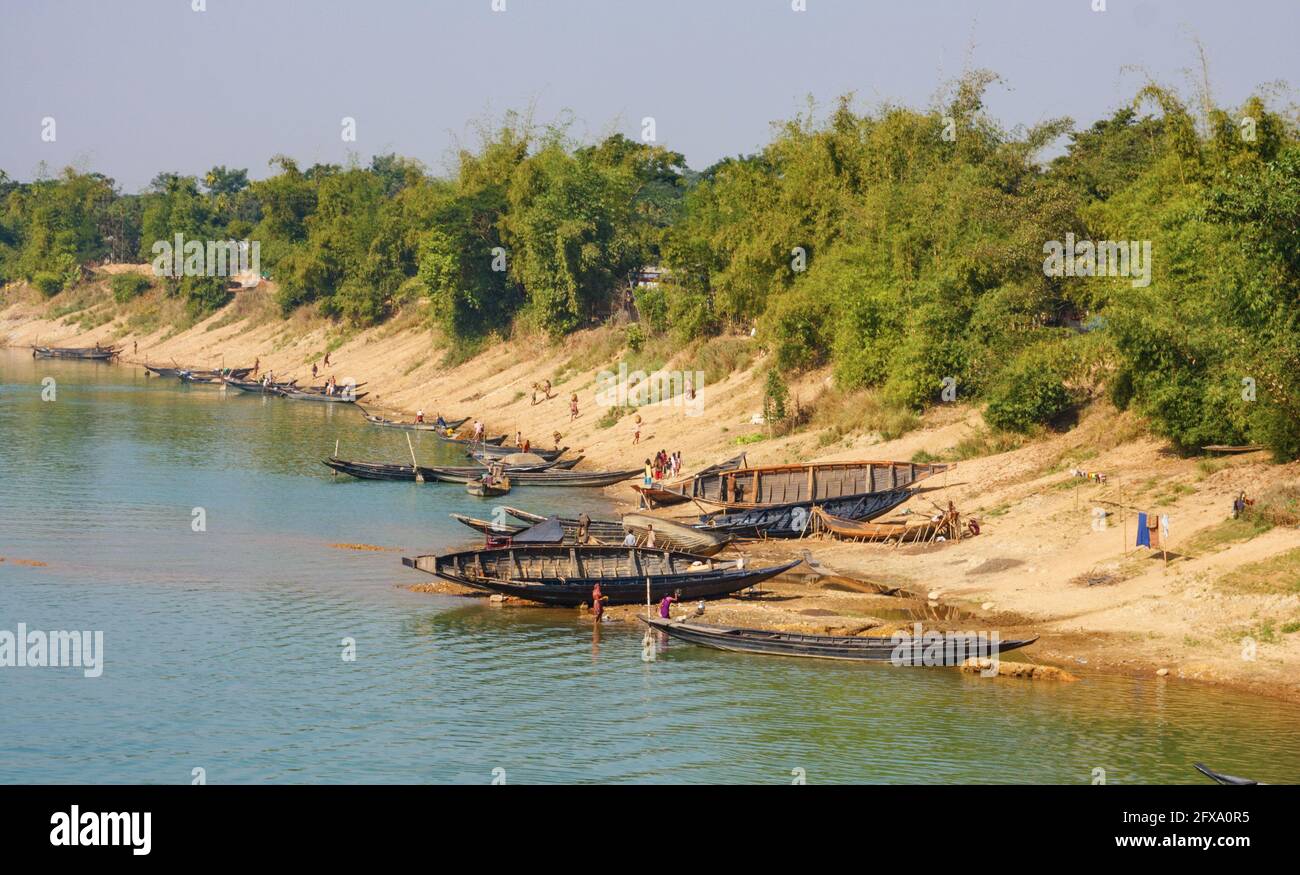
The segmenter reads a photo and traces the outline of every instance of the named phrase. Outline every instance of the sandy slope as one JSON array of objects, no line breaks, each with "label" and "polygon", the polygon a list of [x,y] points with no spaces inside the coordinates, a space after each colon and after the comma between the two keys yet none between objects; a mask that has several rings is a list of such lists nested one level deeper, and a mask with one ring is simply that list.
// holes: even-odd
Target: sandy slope
[{"label": "sandy slope", "polygon": [[[1269,484],[1300,479],[1300,464],[1273,466],[1254,453],[1207,475],[1143,433],[1140,423],[1101,404],[1070,431],[1009,452],[966,461],[910,505],[921,514],[948,500],[983,521],[983,535],[957,543],[895,548],[819,540],[757,546],[753,553],[774,556],[810,549],[824,565],[850,575],[900,584],[971,612],[958,625],[1043,634],[1031,656],[1065,664],[1077,673],[1100,669],[1148,673],[1167,668],[1169,676],[1233,684],[1300,700],[1300,633],[1268,632],[1264,624],[1300,621],[1300,584],[1272,594],[1231,592],[1218,584],[1230,570],[1300,547],[1300,529],[1283,528],[1222,548],[1184,556],[1178,545],[1227,516],[1238,489],[1256,495]],[[252,325],[232,319],[229,309],[176,336],[129,334],[124,314],[88,331],[44,317],[61,301],[43,302],[28,290],[10,290],[0,314],[0,343],[139,343],[130,359],[203,365],[260,363],[280,375],[306,378],[329,347],[332,366],[321,373],[368,382],[368,407],[388,411],[484,417],[493,433],[521,431],[538,445],[550,446],[552,433],[588,456],[584,469],[635,467],[656,449],[681,449],[689,469],[738,453],[737,438],[762,432],[750,419],[761,407],[761,382],[748,371],[701,389],[704,416],[691,417],[679,406],[643,407],[642,447],[633,447],[631,417],[600,429],[594,366],[576,371],[558,383],[565,366],[597,340],[588,331],[559,346],[528,338],[500,344],[458,367],[444,368],[430,334],[414,316],[344,338],[330,323],[299,316]],[[753,464],[817,458],[909,459],[918,451],[941,452],[980,427],[979,412],[956,405],[929,413],[922,428],[888,443],[860,434],[821,450],[813,431],[744,446]],[[878,627],[882,597],[787,581],[776,588],[792,598],[772,604],[729,600],[708,608],[713,616],[801,628],[851,630]],[[1135,515],[1118,505],[1171,515],[1171,563],[1132,548]],[[825,373],[805,377],[791,391],[808,404],[827,382]],[[555,399],[532,405],[532,383],[555,379]],[[1109,477],[1105,486],[1075,479],[1068,471],[1076,464]],[[1094,531],[1092,509],[1101,505],[1115,512],[1108,531]],[[1122,580],[1092,587],[1075,580],[1086,573],[1116,573]],[[577,392],[581,415],[570,424],[567,398]],[[256,299],[231,306],[266,313]],[[633,492],[623,485],[610,492],[630,502]],[[674,361],[668,366],[694,370],[691,361]],[[102,303],[98,320],[118,310]]]}]

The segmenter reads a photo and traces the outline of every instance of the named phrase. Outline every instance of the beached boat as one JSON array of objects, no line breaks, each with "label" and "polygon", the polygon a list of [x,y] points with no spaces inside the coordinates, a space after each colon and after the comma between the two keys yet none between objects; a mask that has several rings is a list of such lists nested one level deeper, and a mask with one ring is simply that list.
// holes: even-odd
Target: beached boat
[{"label": "beached boat", "polygon": [[455,583],[551,605],[574,607],[591,601],[593,587],[598,583],[609,605],[642,603],[647,600],[656,601],[679,591],[682,600],[718,599],[789,570],[798,562],[760,568],[739,567],[736,562],[723,562],[671,551],[611,546],[538,545],[522,547],[505,547],[445,554],[402,558],[403,564]]},{"label": "beached boat", "polygon": [[510,477],[503,477],[492,481],[476,480],[470,480],[466,485],[466,492],[472,496],[483,497],[494,497],[509,494],[511,487]]},{"label": "beached boat", "polygon": [[256,380],[247,380],[228,377],[223,380],[227,386],[248,394],[280,395],[282,391],[297,389],[296,381],[270,383],[266,384]]},{"label": "beached boat", "polygon": [[688,488],[696,478],[704,477],[722,472],[735,470],[745,467],[747,457],[744,452],[735,457],[705,468],[692,475],[654,485],[634,484],[633,489],[640,493],[644,506],[651,509],[662,506],[671,506],[689,501],[691,497]]},{"label": "beached boat", "polygon": [[[489,537],[498,539],[513,538],[526,531],[530,531],[547,522],[549,518],[538,516],[536,522],[523,523],[519,524],[484,520],[457,513],[450,513],[451,518]],[[592,520],[588,530],[588,544],[620,544],[624,535],[621,524],[612,521],[600,520]],[[566,544],[578,544],[577,520],[555,517],[562,530],[562,542]]]},{"label": "beached boat", "polygon": [[1212,445],[1202,446],[1201,449],[1207,452],[1223,454],[1239,454],[1260,451],[1266,449],[1265,445],[1253,444],[1248,445]]},{"label": "beached boat", "polygon": [[368,394],[364,392],[360,393],[352,393],[346,390],[339,390],[335,395],[327,395],[322,392],[297,390],[298,389],[281,389],[279,392],[280,396],[292,400],[344,404],[353,404]]},{"label": "beached boat", "polygon": [[418,431],[437,431],[441,428],[446,428],[454,430],[458,428],[468,421],[468,417],[456,420],[445,421],[441,427],[435,422],[430,421],[422,422],[392,420],[370,413],[363,408],[359,408],[368,422],[378,426]]},{"label": "beached boat", "polygon": [[[516,485],[586,487],[605,487],[629,479],[640,472],[635,469],[625,471],[603,472],[578,472],[561,470],[525,471],[510,473]],[[473,478],[473,474],[457,473],[431,466],[428,470],[433,478],[446,482],[466,483]]]},{"label": "beached boat", "polygon": [[902,666],[931,665],[956,666],[971,658],[987,658],[1033,644],[1037,638],[996,641],[983,634],[946,634],[934,641],[908,636],[835,636],[705,625],[679,620],[668,620],[657,617],[638,617],[642,622],[671,636],[692,643],[729,651],[815,658],[888,662]]},{"label": "beached boat", "polygon": [[727,511],[804,503],[822,503],[833,499],[903,488],[953,467],[947,464],[880,461],[851,461],[752,467],[695,476],[683,490],[693,502]]},{"label": "beached boat", "polygon": [[1225,774],[1214,771],[1207,766],[1201,763],[1193,763],[1195,769],[1218,784],[1229,785],[1259,785],[1260,782],[1250,779]]},{"label": "beached boat", "polygon": [[[488,461],[513,454],[522,452],[521,448],[501,444],[497,445],[482,446],[475,444],[468,454],[477,459]],[[564,454],[569,448],[565,447],[548,450],[538,449],[530,447],[529,452],[549,461],[554,461]]]},{"label": "beached boat", "polygon": [[332,456],[322,462],[336,472],[347,474],[358,479],[396,481],[417,481],[416,469],[410,465],[363,462],[344,460]]},{"label": "beached boat", "polygon": [[33,358],[50,358],[101,361],[109,361],[121,354],[121,348],[112,346],[107,347],[98,346],[81,348],[65,348],[42,346],[33,346]]},{"label": "beached boat", "polygon": [[[813,502],[801,502],[725,513],[716,513],[702,517],[698,527],[718,533],[747,538],[784,538],[799,537],[813,532]],[[913,494],[911,489],[896,489],[849,496],[818,503],[817,507],[824,509],[828,514],[847,520],[863,521],[873,519],[904,503]]]},{"label": "beached boat", "polygon": [[831,533],[841,539],[859,541],[908,542],[933,540],[937,538],[956,538],[959,534],[960,519],[956,512],[945,512],[936,519],[924,517],[918,520],[895,522],[874,522],[848,519],[831,514],[821,507],[813,508],[813,530]]},{"label": "beached boat", "polygon": [[639,513],[623,514],[622,525],[625,531],[637,535],[639,543],[644,543],[653,525],[656,547],[682,551],[703,556],[712,556],[722,551],[733,539],[732,535],[699,528],[676,521]]},{"label": "beached boat", "polygon": [[180,367],[172,367],[154,366],[146,364],[142,366],[148,371],[160,377],[177,378],[182,371],[193,370]]},{"label": "beached boat", "polygon": [[[588,537],[594,541],[609,544],[617,544],[622,542],[625,532],[621,523],[613,520],[590,519],[588,525]],[[529,526],[536,525],[548,521],[547,517],[507,506],[502,508],[507,514],[524,522]],[[577,517],[557,517],[567,535],[573,538],[576,543],[578,524]]]},{"label": "beached boat", "polygon": [[[507,439],[505,434],[488,437],[481,441],[470,438],[462,438],[450,436],[443,432],[435,429],[429,433],[439,441],[449,444],[462,446],[468,449],[481,449],[485,447],[499,446]],[[511,448],[510,453],[518,451]]]}]

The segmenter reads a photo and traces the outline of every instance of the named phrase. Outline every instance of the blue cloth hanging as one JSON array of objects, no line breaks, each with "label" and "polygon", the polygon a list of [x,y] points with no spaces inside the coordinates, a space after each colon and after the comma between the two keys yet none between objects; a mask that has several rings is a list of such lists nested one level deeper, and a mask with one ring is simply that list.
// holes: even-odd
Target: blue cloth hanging
[{"label": "blue cloth hanging", "polygon": [[1137,522],[1137,540],[1136,545],[1151,548],[1150,536],[1150,532],[1147,521],[1147,513],[1139,512]]}]

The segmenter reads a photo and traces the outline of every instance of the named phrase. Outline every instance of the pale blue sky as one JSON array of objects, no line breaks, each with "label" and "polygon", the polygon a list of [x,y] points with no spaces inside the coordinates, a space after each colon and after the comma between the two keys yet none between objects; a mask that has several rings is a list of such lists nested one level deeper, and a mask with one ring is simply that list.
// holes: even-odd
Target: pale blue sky
[{"label": "pale blue sky", "polygon": [[[507,0],[505,13],[494,13],[488,0],[206,0],[207,12],[192,12],[190,0],[0,0],[0,170],[30,180],[43,160],[54,170],[68,163],[114,176],[127,192],[140,189],[160,169],[198,174],[215,164],[246,168],[261,178],[272,154],[284,151],[305,164],[392,151],[418,158],[440,171],[471,120],[534,104],[540,122],[572,110],[575,136],[593,138],[618,130],[637,137],[642,116],[655,117],[659,142],[685,153],[692,167],[703,168],[722,156],[754,151],[769,139],[770,123],[801,111],[810,93],[824,106],[851,90],[863,105],[888,100],[926,107],[940,86],[969,67],[991,67],[1006,80],[990,94],[989,107],[1008,126],[1066,114],[1086,126],[1134,95],[1144,75],[1123,68],[1140,65],[1161,82],[1182,86],[1200,72],[1194,37],[1206,46],[1215,98],[1235,105],[1262,84],[1281,79],[1300,87],[1300,3],[1295,0],[1107,0],[1107,12],[1092,12],[1090,0],[807,0],[807,12],[792,12],[790,0]],[[340,119],[356,118],[357,142],[342,142]],[[57,142],[41,141],[41,119],[56,119]]]}]

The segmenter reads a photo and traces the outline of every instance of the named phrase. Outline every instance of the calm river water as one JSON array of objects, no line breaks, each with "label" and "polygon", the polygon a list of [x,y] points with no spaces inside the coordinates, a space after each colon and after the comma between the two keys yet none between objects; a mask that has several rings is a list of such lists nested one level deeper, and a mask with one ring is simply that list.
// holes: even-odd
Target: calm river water
[{"label": "calm river water", "polygon": [[[320,463],[340,441],[342,456],[395,462],[409,458],[404,432],[369,427],[356,411],[224,392],[151,377],[135,366],[33,360],[25,350],[0,350],[0,629],[103,630],[104,671],[94,679],[73,668],[0,667],[0,782],[188,783],[198,767],[210,782],[472,782],[751,782],[922,782],[1090,782],[1101,768],[1108,783],[1197,782],[1193,760],[1269,782],[1300,782],[1300,709],[1279,702],[1185,684],[1090,677],[1071,685],[978,680],[954,672],[754,657],[672,643],[652,663],[641,660],[641,631],[615,625],[599,633],[568,610],[495,608],[481,600],[413,593],[405,587],[429,578],[400,565],[400,556],[470,543],[474,535],[447,517],[449,510],[487,515],[487,504],[450,485],[391,484],[336,478]],[[563,507],[607,511],[604,501],[585,491],[519,489],[511,502],[542,512]],[[455,457],[427,437],[415,445],[422,462]],[[55,378],[56,400],[40,399],[44,377]],[[206,513],[206,532],[191,530],[194,508]],[[355,661],[342,659],[344,637],[356,641]],[[386,548],[362,552],[333,545],[360,543]],[[476,412],[450,398],[446,412]]]}]

